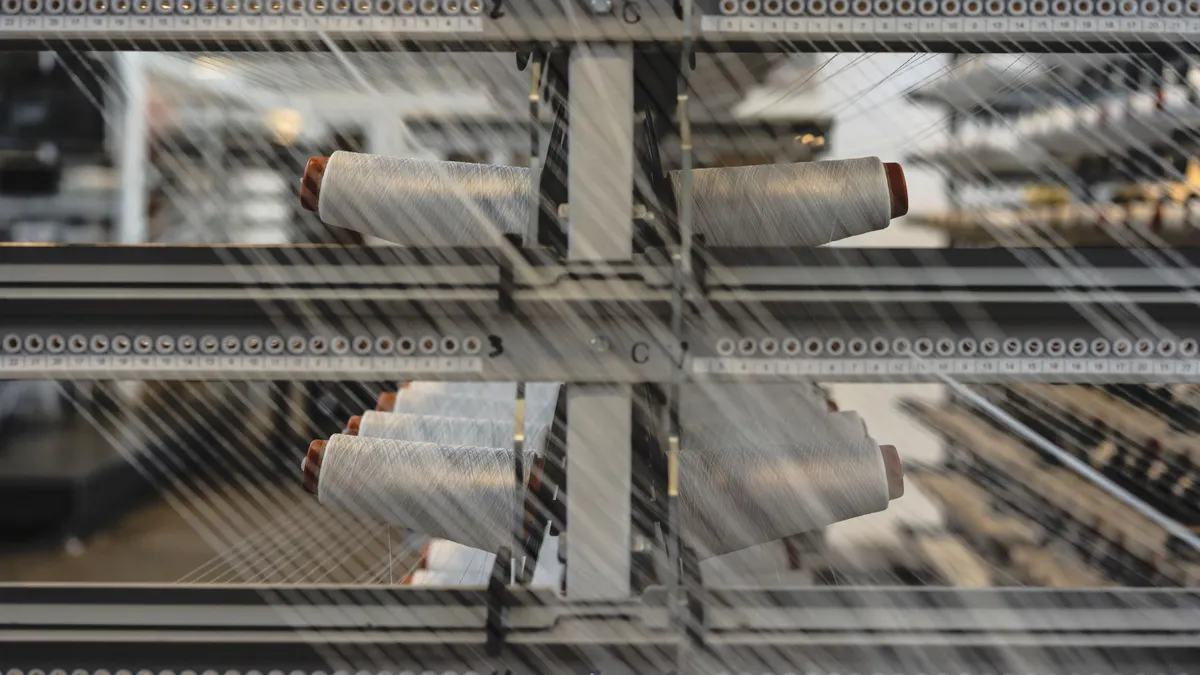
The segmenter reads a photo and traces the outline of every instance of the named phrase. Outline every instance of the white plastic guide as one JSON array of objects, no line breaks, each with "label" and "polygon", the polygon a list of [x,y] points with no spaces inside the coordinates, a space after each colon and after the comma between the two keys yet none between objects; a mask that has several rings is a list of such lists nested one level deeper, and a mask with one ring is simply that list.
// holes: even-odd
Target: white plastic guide
[{"label": "white plastic guide", "polygon": [[262,37],[266,34],[311,34],[315,32],[326,32],[336,35],[382,35],[395,37],[407,34],[471,34],[484,32],[484,16],[379,16],[363,15],[329,16],[288,15],[274,16],[198,15],[38,15],[11,14],[0,16],[0,37],[9,38],[24,36],[47,38],[58,38],[119,32],[121,38],[136,38],[143,35],[187,37],[197,32],[210,36],[231,37],[237,36]]},{"label": "white plastic guide", "polygon": [[[835,39],[894,38],[898,40],[976,39],[992,41],[1016,40],[1119,41],[1137,38],[1159,42],[1189,42],[1200,35],[1200,17],[1176,16],[941,16],[822,16],[818,17],[705,15],[699,18],[699,33],[710,38],[757,36],[765,41],[783,36],[816,40]],[[323,32],[338,37],[433,38],[485,34],[488,18],[484,16],[315,15],[133,14],[0,14],[0,39],[29,38],[56,39],[102,35],[135,40],[142,37],[254,38],[284,37]],[[665,40],[673,34],[662,33]]]},{"label": "white plastic guide", "polygon": [[701,18],[701,32],[711,35],[777,35],[804,36],[814,39],[876,35],[906,35],[950,38],[975,36],[992,40],[1034,38],[1038,36],[1084,40],[1107,40],[1141,36],[1159,40],[1180,41],[1190,40],[1192,35],[1200,35],[1200,18],[1184,17],[1139,17],[1109,16],[1081,17],[1033,16],[923,17],[919,16],[895,17],[782,17],[710,16]]},{"label": "white plastic guide", "polygon": [[699,377],[848,379],[870,381],[897,379],[935,381],[937,375],[962,375],[974,380],[1039,379],[1053,379],[1088,380],[1095,376],[1187,382],[1200,381],[1200,360],[1171,358],[1027,358],[1006,356],[993,358],[804,358],[782,359],[725,357],[692,359],[691,372]]},{"label": "white plastic guide", "polygon": [[[1096,379],[1138,382],[1200,382],[1200,358],[1031,358],[1024,356],[989,357],[901,358],[897,357],[785,358],[693,357],[687,370],[699,379],[758,379],[771,380],[808,379],[848,381],[936,381],[938,375],[949,375],[976,382],[1020,380],[1057,380],[1086,382]],[[422,356],[404,357],[370,356],[217,355],[13,354],[0,356],[0,379],[94,379],[151,377],[155,379],[197,379],[210,377],[244,380],[303,378],[330,380],[426,377],[436,379],[444,375],[485,373],[483,356]]]},{"label": "white plastic guide", "polygon": [[239,379],[267,379],[279,376],[284,377],[311,376],[319,379],[346,378],[377,379],[390,376],[394,379],[402,379],[406,376],[424,374],[481,373],[484,360],[480,357],[417,356],[411,357],[348,356],[239,355],[103,355],[37,354],[33,355],[8,355],[0,357],[0,379],[41,378],[84,379],[88,378],[153,376],[168,379],[189,379],[218,376]]}]

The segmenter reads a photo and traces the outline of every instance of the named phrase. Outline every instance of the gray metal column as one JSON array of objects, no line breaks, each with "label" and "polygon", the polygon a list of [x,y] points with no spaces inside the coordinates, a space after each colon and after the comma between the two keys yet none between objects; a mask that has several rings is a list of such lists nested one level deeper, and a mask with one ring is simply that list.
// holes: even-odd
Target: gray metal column
[{"label": "gray metal column", "polygon": [[568,390],[568,415],[567,448],[569,467],[567,479],[567,596],[572,600],[587,601],[624,599],[629,596],[631,567],[631,460],[630,441],[632,429],[631,390],[628,385],[572,385]]},{"label": "gray metal column", "polygon": [[144,64],[145,54],[134,52],[118,54],[119,80],[123,94],[118,144],[115,151],[120,181],[120,193],[114,238],[118,244],[139,244],[147,242],[149,233],[148,214],[148,183],[147,176],[149,160],[147,110],[149,94]]},{"label": "gray metal column", "polygon": [[491,165],[505,166],[509,166],[513,164],[513,154],[510,148],[499,146],[489,150],[487,154],[487,163]]},{"label": "gray metal column", "polygon": [[[633,55],[630,46],[579,45],[571,52],[569,68],[569,173],[568,260],[573,261],[618,261],[632,258],[634,142]],[[567,448],[569,467],[567,493],[567,596],[575,601],[622,600],[630,595],[631,549],[631,390],[628,385],[590,384],[569,386]],[[579,340],[603,339],[584,331]]]},{"label": "gray metal column", "polygon": [[623,260],[632,257],[632,247],[634,144],[633,58],[631,46],[582,45],[572,50],[569,68],[570,87],[569,102],[570,135],[569,140],[569,230],[568,255],[571,260]]}]

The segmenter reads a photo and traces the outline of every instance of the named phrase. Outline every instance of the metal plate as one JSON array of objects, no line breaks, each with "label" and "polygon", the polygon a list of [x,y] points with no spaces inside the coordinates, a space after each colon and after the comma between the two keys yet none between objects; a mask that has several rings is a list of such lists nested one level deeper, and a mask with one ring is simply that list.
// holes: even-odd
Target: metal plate
[{"label": "metal plate", "polygon": [[[526,250],[516,269],[510,313],[502,310],[497,252],[305,247],[12,247],[0,247],[0,378],[322,379],[401,378],[643,382],[669,379],[668,343],[669,271],[640,260],[600,270],[563,265]],[[1169,268],[1153,250],[1076,249],[1070,262],[1043,251],[950,249],[944,251],[819,249],[794,251],[711,251],[707,309],[688,323],[689,373],[696,378],[819,379],[834,381],[937,381],[945,377],[986,383],[1011,380],[1167,382],[1200,381],[1200,316],[1189,297],[1200,285],[1194,270],[1200,251],[1181,248]],[[1159,325],[1157,333],[1130,317],[1132,307]],[[122,335],[131,344],[123,351],[115,347]]]},{"label": "metal plate", "polygon": [[[278,14],[177,13],[111,14],[105,12],[73,14],[30,13],[23,10],[0,15],[0,41],[16,46],[75,45],[89,49],[138,49],[327,50],[332,45],[364,51],[439,49],[501,51],[532,44],[590,42],[630,43],[661,46],[683,42],[685,30],[674,3],[648,0],[615,0],[600,2],[555,2],[551,0],[482,0],[478,13],[417,12],[409,15],[381,11],[376,2],[368,13],[315,11],[313,3],[300,3],[294,12],[289,8]],[[876,15],[873,7],[852,15],[848,2],[838,15],[757,15],[737,10],[728,15],[718,12],[716,2],[700,0],[691,33],[699,38],[697,48],[715,51],[790,51],[779,43],[793,40],[802,51],[912,51],[917,44],[923,52],[1101,52],[1146,51],[1165,46],[1191,51],[1200,32],[1200,18],[1139,13],[1131,16],[965,16],[944,14],[935,7],[932,15]]]},{"label": "metal plate", "polygon": [[817,673],[996,672],[1072,673],[1187,672],[1200,656],[1200,602],[1193,591],[1158,589],[1053,591],[1032,589],[768,589],[716,592],[708,605],[707,645],[689,647],[680,655],[678,634],[666,627],[663,593],[654,589],[639,603],[565,605],[552,594],[515,590],[508,646],[495,658],[483,654],[483,589],[426,589],[322,587],[91,587],[0,587],[0,639],[8,667],[73,668],[218,668],[391,670],[440,673],[547,672],[594,673],[673,672],[680,657],[691,672]]}]

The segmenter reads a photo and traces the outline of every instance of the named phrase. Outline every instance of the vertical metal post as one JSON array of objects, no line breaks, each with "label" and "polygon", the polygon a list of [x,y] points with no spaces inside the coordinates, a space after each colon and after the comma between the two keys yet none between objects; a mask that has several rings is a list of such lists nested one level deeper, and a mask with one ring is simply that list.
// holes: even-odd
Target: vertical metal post
[{"label": "vertical metal post", "polygon": [[574,385],[568,391],[567,457],[569,464],[567,476],[567,597],[580,601],[620,600],[630,595],[632,529],[631,480],[631,440],[632,428],[631,389],[628,385]]},{"label": "vertical metal post", "polygon": [[[572,51],[569,63],[568,216],[568,261],[627,261],[633,254],[634,138],[634,105],[633,52],[630,46],[580,45]],[[632,528],[632,389],[627,385],[571,385],[568,391],[567,474],[567,596],[578,601],[620,600],[630,595]],[[595,337],[581,334],[581,341]]]},{"label": "vertical metal post", "polygon": [[539,241],[538,235],[541,204],[541,159],[539,154],[541,150],[541,128],[540,119],[541,105],[542,65],[539,55],[534,54],[530,66],[530,88],[529,95],[530,139],[530,222],[528,228],[528,238],[531,243]]},{"label": "vertical metal post", "polygon": [[[681,435],[679,415],[680,398],[685,378],[684,366],[686,345],[684,338],[684,314],[689,287],[694,283],[692,265],[693,247],[692,158],[692,142],[689,109],[690,90],[688,76],[692,61],[692,33],[693,9],[692,0],[682,0],[684,29],[677,87],[677,116],[679,120],[682,168],[682,179],[679,192],[679,247],[672,255],[674,267],[671,326],[674,341],[673,348],[674,366],[667,399],[668,463],[667,490],[668,516],[668,596],[671,620],[682,629],[690,623],[685,619],[683,589],[684,570],[681,532],[682,526],[679,500],[680,440]],[[676,654],[676,670],[684,673],[688,642],[683,640]]]},{"label": "vertical metal post", "polygon": [[513,435],[514,463],[514,508],[515,520],[513,524],[513,545],[512,550],[514,579],[524,578],[524,567],[525,511],[526,495],[524,455],[525,451],[524,436],[526,409],[526,383],[521,381],[517,383]]},{"label": "vertical metal post", "polygon": [[116,159],[121,183],[114,240],[120,244],[132,244],[145,243],[149,235],[147,206],[148,202],[147,168],[149,159],[147,134],[148,130],[147,118],[148,92],[143,62],[144,55],[136,52],[119,53],[119,75],[124,95],[121,108],[122,115],[116,154]]},{"label": "vertical metal post", "polygon": [[[959,180],[951,174],[944,178],[947,202],[952,209],[962,208],[963,202],[959,189]],[[947,134],[952,140],[957,141],[962,123],[965,114],[962,108],[952,105],[947,118]],[[951,54],[950,59],[950,66],[951,72],[960,65],[963,60],[960,54]]]},{"label": "vertical metal post", "polygon": [[633,54],[631,46],[582,45],[572,51],[569,64],[569,118],[570,130],[568,159],[569,227],[568,255],[571,260],[626,260],[632,256],[632,235],[634,151],[634,116]]}]

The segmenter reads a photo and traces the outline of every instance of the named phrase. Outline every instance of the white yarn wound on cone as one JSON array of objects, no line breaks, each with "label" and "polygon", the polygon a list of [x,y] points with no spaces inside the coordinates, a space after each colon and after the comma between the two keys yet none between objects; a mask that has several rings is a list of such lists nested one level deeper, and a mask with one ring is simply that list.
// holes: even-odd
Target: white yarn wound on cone
[{"label": "white yarn wound on cone", "polygon": [[829,413],[806,392],[789,385],[695,385],[685,390],[681,400],[680,504],[684,533],[701,558],[724,554],[886,509],[889,501],[887,478],[879,445],[867,435],[864,423],[855,413]]},{"label": "white yarn wound on cone", "polygon": [[[449,388],[421,387],[415,386],[398,390],[394,413],[402,413],[483,419],[511,422],[515,417],[516,403],[516,383],[491,383],[477,390],[478,385]],[[527,435],[531,430],[531,426],[547,426],[552,423],[561,383],[528,383],[526,387],[525,411]]]},{"label": "white yarn wound on cone", "polygon": [[[445,445],[461,445],[496,448],[511,448],[513,444],[513,421],[403,413],[388,413],[369,411],[363,414],[358,433],[359,437],[412,441],[421,441]],[[550,429],[549,425],[526,423],[525,428],[525,449],[538,454],[544,453]]]},{"label": "white yarn wound on cone", "polygon": [[[417,381],[408,383],[406,387],[400,388],[397,394],[402,398],[406,395],[428,395],[461,396],[475,398],[502,400],[515,400],[515,382],[459,382],[437,381]],[[531,383],[527,388],[535,386]]]},{"label": "white yarn wound on cone", "polygon": [[[739,550],[885,509],[888,503],[887,477],[878,444],[868,436],[863,420],[854,412],[828,413],[813,387],[789,385],[695,385],[685,390],[681,402],[682,448],[680,471],[680,497],[685,535],[702,559]],[[508,544],[515,515],[513,500],[513,454],[511,450],[335,435],[326,446],[318,494],[322,503],[486,551]],[[490,434],[498,427],[486,420],[468,420],[435,430],[427,417],[383,414],[379,417],[403,417],[423,434]],[[526,471],[536,455],[527,453]]]},{"label": "white yarn wound on cone", "polygon": [[443,161],[387,157],[338,151],[330,157],[322,182],[317,212],[323,222],[397,243],[414,246],[498,245],[507,233],[523,233],[526,228],[528,206],[513,198],[515,185],[521,184],[528,200],[528,169]]},{"label": "white yarn wound on cone", "polygon": [[[358,517],[372,519],[487,551],[493,551],[512,544],[512,527],[517,515],[514,499],[514,454],[512,450],[366,438],[337,434],[330,438],[323,453],[317,496],[321,504],[346,511]],[[525,459],[526,477],[536,457],[528,452]]]},{"label": "white yarn wound on cone", "polygon": [[496,554],[460,545],[453,542],[438,539],[430,542],[426,553],[427,568],[413,572],[411,584],[417,586],[457,586],[468,585],[475,586],[488,584]]},{"label": "white yarn wound on cone", "polygon": [[[693,183],[695,231],[704,235],[708,245],[722,247],[762,247],[817,246],[888,227],[891,219],[892,200],[883,163],[876,157],[846,160],[715,168],[693,170]],[[670,178],[679,193],[682,174],[672,171]]]}]

